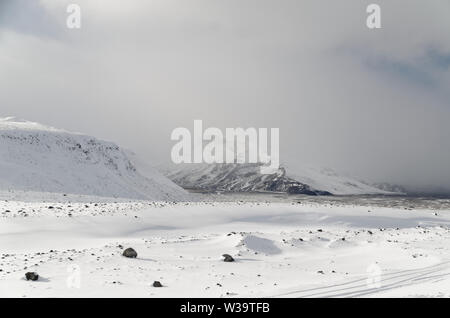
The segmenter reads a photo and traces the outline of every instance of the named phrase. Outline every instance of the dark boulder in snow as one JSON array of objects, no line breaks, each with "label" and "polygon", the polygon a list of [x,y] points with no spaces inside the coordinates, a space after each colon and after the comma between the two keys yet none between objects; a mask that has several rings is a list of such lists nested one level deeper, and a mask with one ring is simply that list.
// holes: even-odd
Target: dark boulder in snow
[{"label": "dark boulder in snow", "polygon": [[222,256],[224,257],[224,262],[232,262],[236,261],[234,259],[231,255],[227,254],[223,254]]},{"label": "dark boulder in snow", "polygon": [[27,272],[25,275],[26,280],[37,281],[39,279],[39,275],[37,273],[33,272]]},{"label": "dark boulder in snow", "polygon": [[158,287],[156,288],[160,287],[163,287],[161,283],[158,281],[154,281],[153,286],[154,287]]},{"label": "dark boulder in snow", "polygon": [[125,249],[122,255],[128,258],[136,258],[137,256],[137,252],[132,248],[129,248]]}]

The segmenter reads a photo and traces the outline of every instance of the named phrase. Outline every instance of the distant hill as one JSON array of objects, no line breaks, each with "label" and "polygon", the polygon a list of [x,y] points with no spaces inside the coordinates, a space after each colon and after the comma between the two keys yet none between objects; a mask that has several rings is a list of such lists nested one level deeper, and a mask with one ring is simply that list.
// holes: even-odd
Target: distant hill
[{"label": "distant hill", "polygon": [[316,169],[304,167],[300,169],[292,169],[288,167],[282,167],[272,174],[260,174],[260,164],[182,164],[176,165],[172,165],[160,167],[160,170],[170,179],[177,184],[187,189],[192,189],[206,191],[247,192],[259,192],[263,191],[313,195],[328,195],[332,194],[339,195],[368,194],[392,194],[392,192],[383,190],[360,181],[340,175],[329,169]]},{"label": "distant hill", "polygon": [[73,133],[32,122],[9,117],[0,119],[0,191],[25,191],[78,194],[106,197],[153,200],[182,200],[188,198],[188,193],[155,170],[151,168],[141,172],[125,152],[116,144],[78,133]]}]

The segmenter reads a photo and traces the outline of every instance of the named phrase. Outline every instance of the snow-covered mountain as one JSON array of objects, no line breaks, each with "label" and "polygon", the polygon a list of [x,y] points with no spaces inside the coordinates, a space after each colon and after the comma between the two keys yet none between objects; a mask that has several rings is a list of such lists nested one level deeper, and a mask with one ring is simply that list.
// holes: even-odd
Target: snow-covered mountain
[{"label": "snow-covered mountain", "polygon": [[187,192],[153,169],[149,168],[142,172],[137,169],[133,161],[120,147],[113,143],[104,141],[82,134],[73,133],[31,122],[8,117],[0,119],[0,191],[25,191],[76,194],[105,197],[154,200],[183,200],[189,197]]},{"label": "snow-covered mountain", "polygon": [[161,171],[170,179],[184,188],[189,189],[208,191],[252,192],[259,191],[282,192],[297,194],[320,195],[327,195],[331,194],[340,195],[371,194],[392,194],[392,192],[385,191],[360,181],[345,176],[339,175],[330,169],[317,169],[308,167],[292,168],[289,166],[280,167],[276,173],[270,174],[260,174],[260,164],[181,164],[179,165],[172,165],[161,168]]},{"label": "snow-covered mountain", "polygon": [[406,195],[406,194],[410,195],[412,193],[409,191],[404,187],[400,185],[384,182],[382,183],[373,183],[372,185],[377,188],[385,191],[402,194]]},{"label": "snow-covered mountain", "polygon": [[397,194],[403,194],[403,193],[380,188],[368,182],[362,181],[353,177],[338,173],[332,169],[328,168],[320,168],[302,165],[287,165],[286,168],[290,177],[298,181],[303,182],[316,189],[324,190],[336,195],[361,195],[384,194],[388,195]]},{"label": "snow-covered mountain", "polygon": [[250,192],[262,192],[266,191],[273,192],[282,192],[297,193],[315,195],[326,195],[331,193],[312,188],[308,185],[297,181],[287,176],[284,168],[281,168],[276,172],[272,174],[260,174],[260,165],[256,164],[183,164],[169,167],[163,170],[167,177],[184,188],[191,189],[209,191]]}]

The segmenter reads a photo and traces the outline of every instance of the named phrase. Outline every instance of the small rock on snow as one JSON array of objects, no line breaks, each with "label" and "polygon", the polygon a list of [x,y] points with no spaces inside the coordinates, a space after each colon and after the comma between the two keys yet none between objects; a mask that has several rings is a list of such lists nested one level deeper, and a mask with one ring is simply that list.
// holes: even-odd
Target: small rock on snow
[{"label": "small rock on snow", "polygon": [[158,287],[156,288],[160,287],[163,287],[161,283],[158,281],[154,281],[153,286],[154,287]]},{"label": "small rock on snow", "polygon": [[128,258],[136,258],[137,256],[137,252],[132,248],[128,248],[125,250],[124,251],[122,255]]},{"label": "small rock on snow", "polygon": [[224,257],[224,262],[232,262],[236,261],[234,259],[231,255],[227,254],[223,254],[222,256]]},{"label": "small rock on snow", "polygon": [[27,272],[25,275],[27,281],[29,280],[33,281],[37,281],[39,279],[39,275],[37,273],[33,272]]}]

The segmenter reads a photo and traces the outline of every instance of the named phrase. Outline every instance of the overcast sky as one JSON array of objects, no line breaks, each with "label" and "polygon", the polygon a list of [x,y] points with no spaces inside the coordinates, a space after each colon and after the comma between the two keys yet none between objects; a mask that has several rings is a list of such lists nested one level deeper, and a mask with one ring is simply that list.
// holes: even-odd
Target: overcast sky
[{"label": "overcast sky", "polygon": [[[0,0],[0,117],[14,116],[114,141],[141,154],[156,163],[170,161],[170,134],[175,127],[193,128],[193,119],[202,119],[205,126],[224,127],[280,127],[281,161],[294,158],[297,163],[329,167],[376,181],[386,181],[424,189],[438,187],[450,188],[450,4],[448,0],[347,1],[255,0],[40,0]],[[66,8],[69,3],[78,3],[82,10],[82,27],[78,30],[66,28]],[[371,30],[366,27],[366,6],[373,2],[381,6],[382,29]]]}]

